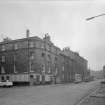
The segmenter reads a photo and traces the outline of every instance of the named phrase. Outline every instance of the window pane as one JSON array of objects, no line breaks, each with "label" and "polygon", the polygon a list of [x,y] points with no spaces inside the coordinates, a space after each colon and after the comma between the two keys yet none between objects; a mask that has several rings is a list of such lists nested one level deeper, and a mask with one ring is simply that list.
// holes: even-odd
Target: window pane
[{"label": "window pane", "polygon": [[6,72],[5,71],[4,67],[1,67],[1,72],[2,74]]},{"label": "window pane", "polygon": [[14,44],[14,48],[15,50],[18,49],[18,45],[16,44]]},{"label": "window pane", "polygon": [[10,79],[9,76],[6,76],[6,80],[9,80]]},{"label": "window pane", "polygon": [[5,80],[4,76],[2,76],[1,79],[3,82]]},{"label": "window pane", "polygon": [[5,51],[5,47],[6,46],[2,45],[2,51]]},{"label": "window pane", "polygon": [[31,48],[34,47],[34,42],[30,42],[30,46]]},{"label": "window pane", "polygon": [[5,56],[2,56],[2,62],[5,62]]},{"label": "window pane", "polygon": [[42,43],[41,46],[42,49],[44,49],[44,43]]}]

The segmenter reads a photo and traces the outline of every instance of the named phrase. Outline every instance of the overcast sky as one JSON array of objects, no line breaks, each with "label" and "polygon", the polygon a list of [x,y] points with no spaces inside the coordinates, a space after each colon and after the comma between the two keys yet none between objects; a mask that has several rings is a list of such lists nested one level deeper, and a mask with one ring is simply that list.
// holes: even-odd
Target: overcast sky
[{"label": "overcast sky", "polygon": [[25,37],[25,32],[27,28],[30,29],[31,33],[32,33],[31,36],[37,36],[42,37],[45,33],[49,33],[51,37],[52,42],[56,45],[61,48],[68,46],[69,46],[71,50],[79,52],[80,55],[84,57],[88,60],[89,67],[94,70],[98,70],[102,69],[102,66],[105,65],[105,16],[99,17],[94,19],[90,21],[86,21],[86,18],[104,13],[105,13],[105,2],[102,2],[102,0],[83,0],[79,0],[71,1],[73,0],[67,1],[57,1],[49,0],[49,3],[47,0],[41,1],[29,0],[23,1],[18,0],[13,2],[8,0],[8,3],[6,0],[2,1],[0,0],[0,37],[1,39],[6,36],[10,37],[13,39],[21,38]]}]

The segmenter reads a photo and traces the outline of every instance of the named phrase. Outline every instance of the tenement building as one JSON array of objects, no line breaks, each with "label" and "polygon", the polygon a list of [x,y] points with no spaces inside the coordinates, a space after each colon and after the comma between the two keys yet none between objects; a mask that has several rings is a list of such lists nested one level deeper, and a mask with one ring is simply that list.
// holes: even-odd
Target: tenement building
[{"label": "tenement building", "polygon": [[[30,33],[28,29],[26,32],[26,38],[14,40],[5,40],[2,42],[0,42],[0,81],[4,81],[8,80],[13,82],[14,84],[19,83],[28,83],[31,85],[37,84],[54,83],[64,83],[73,82],[75,79],[75,74],[81,74],[82,79],[84,79],[86,75],[85,75],[87,71],[87,60],[86,60],[78,55],[78,54],[71,51],[68,51],[68,49],[64,49],[63,51],[52,43],[49,35],[47,33],[43,39],[36,36],[34,37],[29,37],[29,35]],[[73,54],[70,53],[72,52]]]},{"label": "tenement building", "polygon": [[86,80],[84,79],[87,78],[88,74],[87,71],[88,73],[87,66],[87,62],[88,64],[87,60],[80,56],[79,53],[71,51],[70,48],[67,47],[63,49],[63,53],[68,57],[69,57],[74,61],[73,66],[73,71],[75,75],[79,74],[81,78],[82,81]]}]

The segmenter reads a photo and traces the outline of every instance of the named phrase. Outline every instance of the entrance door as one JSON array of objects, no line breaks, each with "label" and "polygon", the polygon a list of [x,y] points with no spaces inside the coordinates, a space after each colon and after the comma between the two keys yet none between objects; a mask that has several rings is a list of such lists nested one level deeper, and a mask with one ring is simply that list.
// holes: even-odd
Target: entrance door
[{"label": "entrance door", "polygon": [[30,84],[31,86],[34,85],[34,76],[32,75],[30,75]]}]

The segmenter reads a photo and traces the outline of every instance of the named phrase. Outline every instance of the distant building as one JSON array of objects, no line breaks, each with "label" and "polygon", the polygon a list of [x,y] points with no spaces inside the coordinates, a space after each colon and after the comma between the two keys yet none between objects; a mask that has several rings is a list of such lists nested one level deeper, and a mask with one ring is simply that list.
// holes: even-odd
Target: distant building
[{"label": "distant building", "polygon": [[103,70],[94,71],[92,70],[89,72],[91,72],[91,76],[95,77],[93,78],[96,79],[103,79],[104,77],[104,75]]},{"label": "distant building", "polygon": [[103,76],[105,80],[105,66],[103,66]]},{"label": "distant building", "polygon": [[[86,75],[87,65],[87,60],[86,60],[78,55],[77,53],[73,53],[73,56],[69,55],[69,53],[66,54],[66,50],[63,50],[63,51],[52,43],[48,34],[47,33],[43,39],[42,39],[36,36],[34,37],[29,37],[29,35],[30,33],[28,29],[26,32],[26,38],[14,40],[7,40],[0,43],[0,81],[2,81],[9,80],[14,82],[12,83],[20,83],[18,82],[24,83],[22,82],[30,83],[30,85],[36,84],[53,83],[62,83],[73,82],[75,73],[77,73],[81,74],[82,78],[83,79],[84,79]],[[70,51],[69,51],[70,53],[72,52]]]}]

